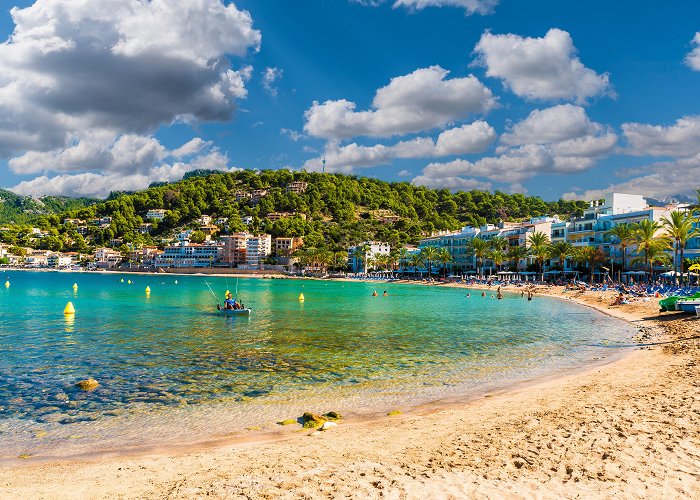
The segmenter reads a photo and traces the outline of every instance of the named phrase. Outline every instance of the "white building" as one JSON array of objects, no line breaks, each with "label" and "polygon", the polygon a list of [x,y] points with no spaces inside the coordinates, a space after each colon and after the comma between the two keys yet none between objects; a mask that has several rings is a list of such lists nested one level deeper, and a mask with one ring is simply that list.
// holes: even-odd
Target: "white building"
[{"label": "white building", "polygon": [[103,247],[95,250],[94,256],[95,266],[99,268],[112,268],[117,266],[122,260],[122,256],[120,252],[115,251],[112,249]]},{"label": "white building", "polygon": [[[348,248],[348,266],[354,272],[366,271],[366,264],[369,260],[374,258],[379,255],[388,255],[391,249],[389,243],[383,242],[367,241],[361,243],[358,245]],[[355,251],[367,245],[367,250],[364,255],[364,258],[355,256]]]},{"label": "white building", "polygon": [[179,268],[188,267],[210,267],[221,260],[223,252],[223,245],[219,244],[178,244],[165,247],[164,252],[156,257],[155,261],[155,265],[159,267],[175,267]]},{"label": "white building", "polygon": [[53,268],[68,268],[74,264],[74,260],[72,256],[67,255],[59,253],[52,253],[48,256],[47,263],[48,267]]},{"label": "white building", "polygon": [[246,225],[250,225],[253,221],[253,217],[248,215],[246,216],[242,216],[241,219],[242,223]]},{"label": "white building", "polygon": [[163,209],[151,209],[146,213],[146,218],[156,220],[162,220],[166,217],[167,210]]},{"label": "white building", "polygon": [[246,265],[253,266],[259,266],[265,258],[272,253],[272,244],[271,235],[267,234],[260,234],[247,238],[246,243]]}]

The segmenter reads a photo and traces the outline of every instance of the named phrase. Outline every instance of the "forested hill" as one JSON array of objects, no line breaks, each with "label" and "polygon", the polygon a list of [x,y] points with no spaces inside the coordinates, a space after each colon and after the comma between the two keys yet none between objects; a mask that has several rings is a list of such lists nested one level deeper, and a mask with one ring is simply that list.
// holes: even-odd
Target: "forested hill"
[{"label": "forested hill", "polygon": [[[59,221],[64,217],[88,220],[98,216],[114,218],[108,228],[89,227],[89,241],[98,246],[118,236],[127,242],[148,244],[159,243],[181,228],[197,228],[197,220],[204,214],[228,218],[227,227],[221,226],[221,231],[266,231],[274,236],[304,236],[307,246],[339,248],[369,239],[388,241],[394,244],[416,243],[421,237],[437,230],[455,230],[465,225],[478,225],[551,214],[567,217],[572,214],[581,214],[587,203],[566,201],[546,202],[537,197],[478,191],[452,193],[447,189],[436,190],[414,186],[406,182],[390,183],[374,179],[342,175],[273,170],[258,172],[245,170],[236,172],[191,177],[172,184],[153,186],[143,191],[121,195],[100,203],[47,218],[45,223],[62,234],[71,229],[62,226]],[[168,211],[164,221],[145,220],[148,209],[164,209]],[[293,180],[309,183],[304,193],[296,194],[285,189]],[[302,213],[306,218],[291,216],[272,222],[265,217],[272,212]],[[258,201],[246,199],[240,194],[266,188],[267,193]],[[152,223],[151,234],[139,234],[139,226],[146,221]],[[246,227],[240,219],[247,215],[254,217],[252,224]]]},{"label": "forested hill", "polygon": [[25,196],[21,196],[6,190],[0,188],[0,224],[12,223],[17,224],[30,224],[38,222],[39,216],[59,213],[84,207],[100,201],[96,199],[82,198],[73,198],[62,196],[47,196],[36,198]]}]

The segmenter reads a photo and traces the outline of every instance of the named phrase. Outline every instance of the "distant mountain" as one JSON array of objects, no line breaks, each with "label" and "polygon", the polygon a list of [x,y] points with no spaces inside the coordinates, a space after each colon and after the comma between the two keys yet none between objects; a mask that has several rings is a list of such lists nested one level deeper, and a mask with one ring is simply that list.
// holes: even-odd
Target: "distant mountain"
[{"label": "distant mountain", "polygon": [[0,223],[30,224],[36,222],[40,216],[56,214],[85,207],[96,203],[102,200],[88,198],[72,198],[64,196],[45,196],[37,198],[18,195],[10,191],[0,188]]},{"label": "distant mountain", "polygon": [[697,199],[686,194],[674,194],[676,195],[669,196],[662,198],[658,199],[652,198],[646,198],[648,204],[652,206],[665,206],[669,204],[686,203],[695,203]]}]

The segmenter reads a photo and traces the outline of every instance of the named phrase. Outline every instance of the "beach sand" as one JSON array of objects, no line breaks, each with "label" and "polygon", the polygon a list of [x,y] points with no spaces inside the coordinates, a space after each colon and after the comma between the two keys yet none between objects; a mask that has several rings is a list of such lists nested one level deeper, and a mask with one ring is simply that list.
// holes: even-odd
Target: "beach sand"
[{"label": "beach sand", "polygon": [[40,464],[29,463],[0,470],[0,498],[193,498],[200,497],[239,498],[532,498],[621,497],[630,498],[700,498],[700,338],[700,318],[673,314],[658,315],[655,300],[610,308],[614,293],[573,293],[554,288],[546,292],[567,300],[578,300],[640,326],[642,341],[653,345],[635,348],[623,359],[589,371],[525,385],[470,402],[425,408],[369,422],[340,421],[339,426],[323,432],[299,431],[273,440],[230,443],[187,450]]}]

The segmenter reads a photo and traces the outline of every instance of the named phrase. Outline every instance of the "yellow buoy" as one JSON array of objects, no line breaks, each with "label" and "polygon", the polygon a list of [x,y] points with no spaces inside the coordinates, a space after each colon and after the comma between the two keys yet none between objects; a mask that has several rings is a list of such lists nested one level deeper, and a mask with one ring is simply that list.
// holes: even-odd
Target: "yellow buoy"
[{"label": "yellow buoy", "polygon": [[226,296],[231,292],[227,289],[225,293],[225,297]]},{"label": "yellow buoy", "polygon": [[74,283],[73,286],[73,290],[77,290],[78,288],[78,287],[77,283]]},{"label": "yellow buoy", "polygon": [[298,298],[298,299],[300,302],[304,302],[305,300],[304,294],[302,293],[301,292]]},{"label": "yellow buoy", "polygon": [[145,290],[145,291],[148,295],[151,291],[150,286],[147,286]]},{"label": "yellow buoy", "polygon": [[64,314],[66,315],[70,315],[75,314],[75,309],[72,303],[73,302],[68,302],[64,309]]},{"label": "yellow buoy", "polygon": [[8,279],[5,283],[5,287],[8,288],[10,287],[10,283]]},{"label": "yellow buoy", "polygon": [[128,279],[127,284],[132,284],[132,282],[133,281],[129,280]]},{"label": "yellow buoy", "polygon": [[120,282],[122,282],[123,284],[124,280],[123,277],[122,279],[121,277]]}]

